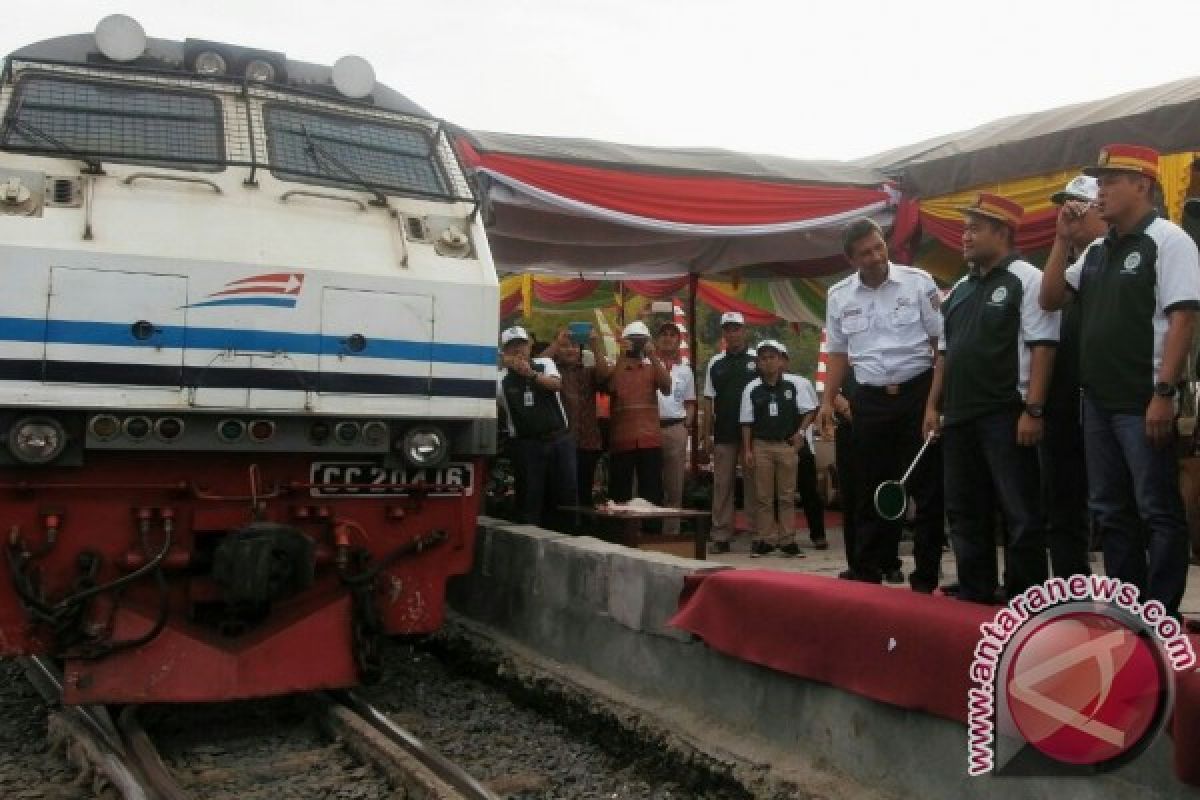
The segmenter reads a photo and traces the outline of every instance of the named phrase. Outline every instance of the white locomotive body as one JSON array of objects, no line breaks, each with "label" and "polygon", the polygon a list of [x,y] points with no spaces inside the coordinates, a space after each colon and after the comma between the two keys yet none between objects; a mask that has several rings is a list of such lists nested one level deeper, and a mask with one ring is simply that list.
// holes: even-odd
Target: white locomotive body
[{"label": "white locomotive body", "polygon": [[[375,80],[362,59],[345,58],[331,69],[290,60],[278,53],[209,42],[148,40],[130,19],[114,16],[89,35],[68,36],[25,47],[8,57],[0,77],[0,522],[9,533],[10,581],[0,580],[0,653],[47,652],[64,660],[73,701],[207,700],[351,684],[371,665],[369,633],[420,633],[436,628],[442,620],[445,579],[469,566],[484,461],[495,448],[495,345],[499,289],[476,199],[443,124]],[[328,656],[295,671],[249,676],[262,648],[303,651],[320,635]],[[163,659],[183,647],[211,678],[162,677]],[[82,572],[97,591],[77,592]]]}]

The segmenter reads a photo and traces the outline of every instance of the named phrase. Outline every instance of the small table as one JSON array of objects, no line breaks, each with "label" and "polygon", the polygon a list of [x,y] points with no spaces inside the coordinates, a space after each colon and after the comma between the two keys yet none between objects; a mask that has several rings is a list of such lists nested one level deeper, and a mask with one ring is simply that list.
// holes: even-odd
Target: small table
[{"label": "small table", "polygon": [[[675,550],[663,546],[688,541],[682,536],[644,535],[640,533],[640,522],[650,520],[681,519],[695,519],[695,531],[692,539],[693,559],[706,560],[706,546],[711,525],[711,515],[709,511],[673,508],[660,508],[650,511],[628,511],[600,506],[562,506],[560,510],[575,513],[594,518],[599,522],[618,521],[622,523],[620,532],[615,539],[618,543],[637,548],[679,553]],[[598,538],[612,539],[614,537],[598,535]]]}]

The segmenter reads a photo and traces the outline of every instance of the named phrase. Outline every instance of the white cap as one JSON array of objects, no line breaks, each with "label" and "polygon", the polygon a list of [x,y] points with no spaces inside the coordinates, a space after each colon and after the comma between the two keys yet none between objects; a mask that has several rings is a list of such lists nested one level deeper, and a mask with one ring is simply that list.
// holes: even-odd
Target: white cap
[{"label": "white cap", "polygon": [[624,329],[622,335],[626,338],[633,336],[637,336],[650,337],[650,332],[644,321],[638,320],[627,325]]},{"label": "white cap", "polygon": [[788,351],[785,345],[780,341],[772,339],[768,339],[759,342],[755,349],[756,354],[765,348],[770,348],[774,349],[784,356],[788,356]]},{"label": "white cap", "polygon": [[503,331],[501,335],[501,346],[505,346],[510,342],[515,340],[530,341],[530,337],[526,330],[520,326],[513,326]]},{"label": "white cap", "polygon": [[722,314],[720,321],[720,325],[732,324],[745,325],[745,320],[742,313],[734,311],[727,311]]},{"label": "white cap", "polygon": [[1098,182],[1096,178],[1086,175],[1078,175],[1070,180],[1062,191],[1054,193],[1051,197],[1051,202],[1059,206],[1069,200],[1080,200],[1086,202],[1094,202],[1098,194]]}]

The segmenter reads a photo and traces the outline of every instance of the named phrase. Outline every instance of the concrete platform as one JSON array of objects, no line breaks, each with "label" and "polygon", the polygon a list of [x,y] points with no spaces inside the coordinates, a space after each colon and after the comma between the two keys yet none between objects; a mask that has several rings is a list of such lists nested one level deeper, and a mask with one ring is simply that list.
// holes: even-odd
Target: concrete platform
[{"label": "concrete platform", "polygon": [[755,797],[866,798],[1029,798],[1036,800],[1135,798],[1151,800],[1197,797],[1197,790],[1175,779],[1171,738],[1162,736],[1141,757],[1116,772],[1088,779],[967,777],[965,728],[961,723],[877,702],[825,684],[762,668],[724,655],[668,625],[686,577],[699,571],[747,566],[839,571],[839,547],[804,559],[752,559],[741,553],[704,562],[626,548],[587,537],[573,537],[482,518],[472,572],[451,582],[449,598],[453,610],[502,646],[507,641],[529,651],[561,673],[572,673],[580,686],[611,686],[645,712],[640,723],[681,734],[694,749],[727,764],[731,774],[744,776]]},{"label": "concrete platform", "polygon": [[[843,533],[840,524],[840,514],[828,513],[826,517],[830,549],[822,551],[813,549],[809,541],[807,528],[798,523],[797,542],[803,552],[803,558],[789,558],[780,556],[750,557],[751,536],[743,531],[734,540],[732,553],[719,555],[708,554],[708,561],[739,568],[774,569],[827,575],[834,577],[846,567]],[[1189,567],[1188,585],[1181,607],[1182,614],[1200,618],[1200,566],[1193,565]],[[942,561],[942,584],[956,581],[956,565],[952,552],[944,550]],[[914,569],[911,541],[902,541],[900,552],[906,578]],[[1102,554],[1096,552],[1091,554],[1091,567],[1096,574],[1103,574],[1104,570]],[[897,589],[909,591],[908,584],[895,585]],[[998,563],[1003,564],[1002,552]]]}]

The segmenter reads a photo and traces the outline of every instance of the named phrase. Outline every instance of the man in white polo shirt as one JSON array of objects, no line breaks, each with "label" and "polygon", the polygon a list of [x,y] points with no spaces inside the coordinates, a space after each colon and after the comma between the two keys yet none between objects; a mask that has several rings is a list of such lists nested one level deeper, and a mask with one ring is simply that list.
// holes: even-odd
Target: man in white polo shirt
[{"label": "man in white polo shirt", "polygon": [[[687,463],[687,447],[689,434],[694,428],[696,404],[695,380],[690,365],[682,363],[679,352],[681,337],[679,327],[669,319],[658,327],[655,345],[657,353],[670,372],[671,388],[668,393],[659,392],[658,399],[663,455],[663,506],[681,508]],[[663,534],[675,535],[679,533],[680,522],[677,518],[663,521]]]},{"label": "man in white polo shirt", "polygon": [[[901,522],[884,520],[874,508],[874,493],[881,482],[900,478],[922,444],[924,410],[933,375],[934,351],[941,329],[938,288],[927,271],[891,263],[882,231],[871,219],[863,218],[850,225],[843,235],[844,252],[856,272],[829,289],[827,300],[828,375],[817,420],[823,436],[834,437],[835,417],[834,401],[851,369],[856,383],[848,400],[854,416],[853,442],[856,512],[856,552],[848,555],[849,569],[839,577],[876,583],[893,574]],[[915,548],[916,567],[909,580],[913,590],[929,593],[937,586],[944,533],[940,452],[932,446],[909,481],[908,488],[916,503]]]}]

